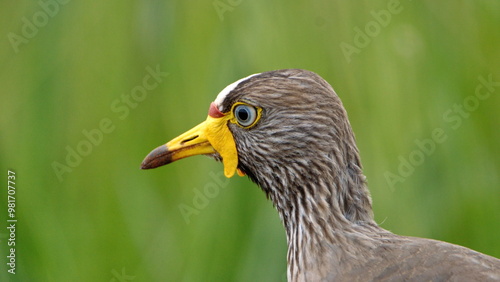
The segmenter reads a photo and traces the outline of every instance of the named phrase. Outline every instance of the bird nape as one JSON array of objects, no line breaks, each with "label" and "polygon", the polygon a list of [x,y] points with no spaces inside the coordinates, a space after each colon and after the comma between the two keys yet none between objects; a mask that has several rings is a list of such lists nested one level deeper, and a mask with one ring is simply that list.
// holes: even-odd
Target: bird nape
[{"label": "bird nape", "polygon": [[221,91],[214,102],[210,106],[207,119],[197,126],[167,143],[153,150],[143,161],[141,169],[149,169],[161,166],[189,156],[204,154],[223,162],[225,177],[232,177],[236,171],[241,176],[246,175],[260,187],[272,201],[278,212],[286,230],[288,249],[288,281],[332,281],[401,280],[430,281],[459,280],[464,281],[500,281],[500,260],[457,245],[429,239],[400,236],[383,229],[377,225],[373,218],[371,199],[362,170],[360,158],[354,135],[345,110],[339,98],[329,84],[318,75],[309,71],[297,69],[286,69],[255,74],[234,82]]}]

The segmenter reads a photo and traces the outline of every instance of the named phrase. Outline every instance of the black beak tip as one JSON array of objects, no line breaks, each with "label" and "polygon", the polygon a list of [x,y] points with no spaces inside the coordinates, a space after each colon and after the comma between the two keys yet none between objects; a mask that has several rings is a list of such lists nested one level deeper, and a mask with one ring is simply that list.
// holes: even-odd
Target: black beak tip
[{"label": "black beak tip", "polygon": [[161,145],[149,153],[143,161],[140,168],[144,170],[145,169],[151,169],[167,164],[171,162],[171,154],[169,154],[169,150],[168,149],[165,145]]},{"label": "black beak tip", "polygon": [[140,169],[145,170],[145,169],[149,169],[151,168],[147,162],[146,161],[145,159],[141,164]]}]

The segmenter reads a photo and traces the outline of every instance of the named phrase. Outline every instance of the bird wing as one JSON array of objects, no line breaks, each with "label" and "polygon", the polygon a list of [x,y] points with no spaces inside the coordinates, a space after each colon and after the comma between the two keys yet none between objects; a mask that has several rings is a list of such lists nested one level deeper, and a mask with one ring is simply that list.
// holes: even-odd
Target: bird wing
[{"label": "bird wing", "polygon": [[346,277],[349,281],[364,281],[368,280],[381,281],[500,281],[500,260],[464,247],[440,241],[420,238],[397,236],[396,239],[389,240],[376,247],[371,257],[367,257],[365,262],[354,267]]}]

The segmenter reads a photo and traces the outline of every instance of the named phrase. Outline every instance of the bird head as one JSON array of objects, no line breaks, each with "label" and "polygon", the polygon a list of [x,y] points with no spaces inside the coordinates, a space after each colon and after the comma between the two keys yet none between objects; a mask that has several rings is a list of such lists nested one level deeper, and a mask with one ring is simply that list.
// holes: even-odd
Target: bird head
[{"label": "bird head", "polygon": [[[237,171],[239,175],[247,175],[262,188],[280,210],[294,204],[289,201],[299,200],[307,195],[324,195],[324,205],[330,206],[330,202],[338,202],[339,208],[346,217],[354,216],[355,211],[347,205],[345,197],[357,197],[356,193],[348,190],[353,184],[364,185],[364,178],[362,174],[358,151],[347,115],[340,100],[330,85],[318,75],[310,71],[295,69],[285,69],[255,74],[234,82],[221,91],[209,108],[207,119],[190,130],[153,150],[144,160],[141,167],[145,169],[155,168],[194,155],[207,155],[223,162],[225,177],[232,177]],[[358,197],[358,201],[370,201],[364,197]],[[363,193],[367,193],[367,189],[361,189]]]}]

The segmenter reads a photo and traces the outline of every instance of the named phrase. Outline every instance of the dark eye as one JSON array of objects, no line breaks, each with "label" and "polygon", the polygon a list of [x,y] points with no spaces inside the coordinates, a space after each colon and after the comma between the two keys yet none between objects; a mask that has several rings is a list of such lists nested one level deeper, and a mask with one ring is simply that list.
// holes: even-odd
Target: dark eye
[{"label": "dark eye", "polygon": [[251,106],[242,104],[237,106],[236,106],[234,110],[234,114],[239,124],[244,127],[248,127],[254,123],[257,117],[257,113],[255,108]]}]

